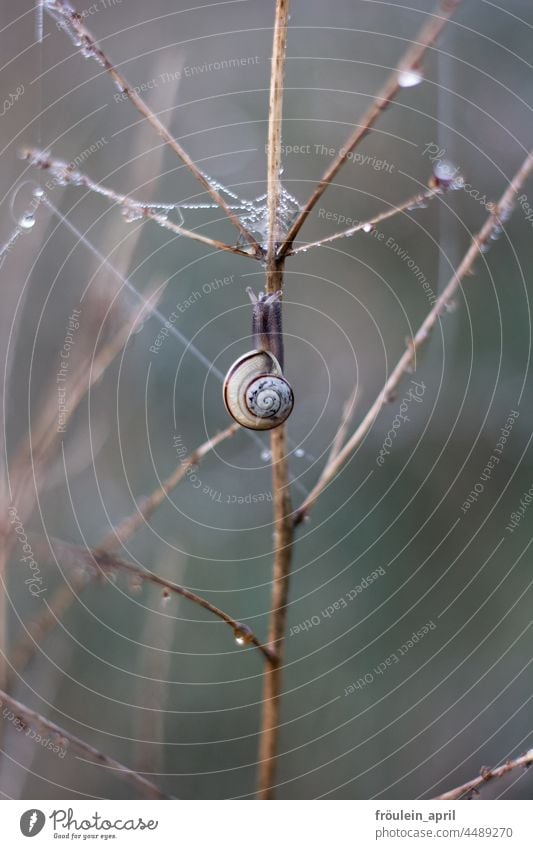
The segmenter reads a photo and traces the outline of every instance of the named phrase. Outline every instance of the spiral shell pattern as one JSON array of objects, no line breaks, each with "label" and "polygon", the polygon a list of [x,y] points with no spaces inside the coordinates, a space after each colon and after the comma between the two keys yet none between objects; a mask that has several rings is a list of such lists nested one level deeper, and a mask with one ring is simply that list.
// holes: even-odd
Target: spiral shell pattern
[{"label": "spiral shell pattern", "polygon": [[274,356],[267,352],[257,350],[248,353],[239,358],[229,370],[224,383],[224,401],[230,415],[243,427],[258,430],[272,429],[283,423],[291,413],[294,403],[292,388],[283,376],[278,362]]}]

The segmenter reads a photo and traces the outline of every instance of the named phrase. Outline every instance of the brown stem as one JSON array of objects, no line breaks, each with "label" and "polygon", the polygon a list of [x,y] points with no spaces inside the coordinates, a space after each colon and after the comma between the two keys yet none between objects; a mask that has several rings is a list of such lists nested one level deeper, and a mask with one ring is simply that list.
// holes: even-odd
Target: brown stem
[{"label": "brown stem", "polygon": [[242,237],[252,246],[255,255],[261,256],[262,252],[260,247],[252,235],[230,208],[224,199],[208,179],[198,168],[189,155],[142,99],[122,74],[112,63],[96,41],[93,35],[85,25],[83,15],[74,10],[65,0],[49,0],[44,6],[55,18],[56,14],[74,32],[86,55],[93,56],[111,77],[119,89],[153,128],[159,136],[181,160],[195,178],[204,188],[212,198],[215,203],[222,208],[226,215],[239,231]]},{"label": "brown stem", "polygon": [[310,248],[321,246],[328,244],[342,238],[349,237],[360,231],[369,232],[374,229],[377,224],[411,208],[417,204],[430,200],[437,196],[442,194],[444,190],[441,187],[420,192],[401,203],[389,209],[377,214],[373,217],[365,221],[359,223],[343,231],[328,236],[316,241],[304,244],[287,252],[288,256],[294,255],[305,252]]},{"label": "brown stem", "polygon": [[513,760],[508,761],[500,767],[492,768],[482,768],[479,776],[451,790],[434,798],[441,800],[456,800],[464,797],[468,798],[474,793],[478,792],[480,787],[490,781],[501,777],[513,770],[520,768],[527,768],[533,764],[533,748],[525,754]]},{"label": "brown stem", "polygon": [[405,54],[397,69],[393,72],[364,115],[347,142],[343,145],[317,185],[292,226],[280,250],[280,255],[285,256],[289,253],[300,230],[313,208],[356,146],[365,138],[379,117],[393,101],[401,89],[400,81],[400,72],[410,70],[418,70],[421,62],[428,48],[433,45],[461,0],[442,0],[437,9],[431,16]]},{"label": "brown stem", "polygon": [[[118,524],[100,543],[98,547],[99,551],[111,552],[123,544],[136,532],[161,504],[166,496],[177,486],[190,469],[198,465],[209,451],[216,447],[219,443],[233,435],[239,427],[232,425],[201,445],[188,457],[150,494],[142,499],[136,511]],[[82,571],[77,577],[71,577],[69,584],[61,585],[52,596],[47,608],[26,627],[24,635],[15,646],[13,653],[12,667],[19,672],[28,665],[45,636],[56,627],[59,618],[70,606],[90,582],[90,575]]]},{"label": "brown stem", "polygon": [[24,634],[14,646],[11,658],[11,667],[8,677],[9,683],[13,682],[16,674],[20,674],[27,667],[46,636],[57,626],[59,618],[66,612],[78,596],[90,582],[90,577],[85,571],[71,576],[68,583],[63,584],[56,590],[40,615],[24,626]]},{"label": "brown stem", "polygon": [[125,542],[139,529],[161,504],[170,492],[172,492],[189,471],[198,465],[205,456],[219,444],[235,434],[239,428],[238,424],[233,424],[205,442],[192,452],[152,493],[141,500],[135,512],[121,521],[112,531],[103,538],[98,547],[99,550],[110,552],[115,550]]},{"label": "brown stem", "polygon": [[[44,549],[46,545],[50,546],[62,563],[73,567],[79,567],[90,571],[96,568],[98,572],[111,574],[119,572],[129,576],[133,586],[137,587],[145,583],[161,588],[163,597],[167,597],[172,594],[181,596],[201,607],[226,623],[232,630],[235,637],[244,644],[253,645],[263,653],[267,661],[271,662],[273,654],[269,647],[263,645],[248,626],[236,620],[224,611],[202,597],[180,585],[147,571],[104,550],[94,549],[84,549],[69,543],[51,538],[42,543]],[[34,550],[38,551],[40,543],[36,543]]]},{"label": "brown stem", "polygon": [[0,706],[7,708],[14,714],[13,721],[19,730],[30,728],[38,733],[52,734],[57,740],[59,746],[65,741],[69,747],[80,753],[83,757],[116,773],[127,781],[148,798],[167,799],[171,798],[145,777],[103,753],[74,735],[14,699],[0,688]]},{"label": "brown stem", "polygon": [[143,216],[153,221],[163,228],[176,234],[205,244],[217,250],[226,251],[249,258],[256,258],[254,254],[183,227],[163,217],[160,205],[145,203],[120,193],[93,180],[82,172],[75,170],[67,163],[61,160],[50,157],[47,153],[35,148],[27,148],[22,151],[22,156],[32,165],[45,170],[52,170],[54,177],[60,180],[61,185],[66,184],[85,188],[104,197],[122,207],[124,211]]},{"label": "brown stem", "polygon": [[384,404],[389,400],[407,370],[416,370],[416,356],[419,349],[423,345],[447,304],[451,302],[463,279],[470,274],[475,261],[483,247],[489,243],[493,231],[502,226],[502,222],[508,218],[518,191],[533,169],[533,149],[525,159],[498,202],[493,208],[478,234],[472,238],[470,246],[454,274],[424,320],[413,338],[409,340],[406,349],[385,383],[381,391],[356,430],[343,447],[331,461],[327,463],[316,485],[295,513],[294,520],[295,525],[301,523],[320,495],[336,475],[369,430]]},{"label": "brown stem", "polygon": [[[287,436],[286,426],[282,425],[271,432],[271,445],[273,492],[274,552],[272,598],[268,637],[268,643],[273,655],[264,679],[259,755],[258,798],[266,800],[274,798],[280,719],[282,673],[293,534],[289,480]],[[280,190],[279,179],[281,148],[281,129],[284,65],[289,2],[285,0],[277,0],[273,44],[270,96],[268,144],[268,178],[267,201],[269,230],[267,255],[266,290],[268,295],[281,291],[283,282],[283,261],[276,258],[277,236],[277,210]]]},{"label": "brown stem", "polygon": [[[276,251],[279,236],[278,227],[278,214],[280,191],[281,148],[282,115],[283,101],[283,89],[289,0],[276,0],[276,11],[274,29],[269,104],[268,144],[267,151],[267,221],[268,229],[267,262],[272,264]],[[277,288],[269,291],[277,291],[282,287]]]}]

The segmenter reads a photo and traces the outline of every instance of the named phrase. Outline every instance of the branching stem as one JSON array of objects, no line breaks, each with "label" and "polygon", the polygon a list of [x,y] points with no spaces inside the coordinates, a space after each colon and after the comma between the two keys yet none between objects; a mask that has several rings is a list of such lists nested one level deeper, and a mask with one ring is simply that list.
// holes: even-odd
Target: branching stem
[{"label": "branching stem", "polygon": [[469,798],[475,793],[479,793],[479,789],[490,781],[501,777],[516,769],[524,769],[530,767],[533,763],[533,749],[525,754],[515,759],[508,761],[499,767],[493,768],[482,768],[479,776],[434,798],[441,800],[457,800],[463,798]]}]

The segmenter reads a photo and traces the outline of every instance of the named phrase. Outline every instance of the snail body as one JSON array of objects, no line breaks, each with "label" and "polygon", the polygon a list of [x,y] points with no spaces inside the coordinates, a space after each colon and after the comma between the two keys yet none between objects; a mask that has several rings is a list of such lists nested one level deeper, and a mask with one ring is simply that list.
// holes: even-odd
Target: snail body
[{"label": "snail body", "polygon": [[291,386],[283,376],[279,362],[270,352],[258,350],[253,350],[241,356],[231,367],[226,376],[223,388],[224,402],[229,413],[241,426],[256,430],[268,430],[279,426],[287,419],[293,409],[294,398]]}]

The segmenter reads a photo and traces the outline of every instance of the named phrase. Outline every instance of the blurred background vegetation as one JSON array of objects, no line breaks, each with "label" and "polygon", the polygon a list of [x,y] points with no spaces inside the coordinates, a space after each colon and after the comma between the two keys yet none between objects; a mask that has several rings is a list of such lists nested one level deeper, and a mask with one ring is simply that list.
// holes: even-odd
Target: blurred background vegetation
[{"label": "blurred background vegetation", "polygon": [[[413,404],[382,468],[375,461],[410,381],[409,377],[298,534],[292,580],[278,795],[282,798],[428,798],[532,746],[530,514],[512,534],[505,527],[532,483],[529,278],[533,256],[531,224],[518,206],[500,239],[482,256],[422,353],[415,379],[426,384],[422,404]],[[227,628],[181,598],[162,606],[160,593],[146,588],[135,595],[119,575],[117,582],[92,585],[71,605],[11,686],[14,696],[126,764],[158,774],[155,781],[179,798],[250,797],[254,792],[263,665],[257,651],[236,646]],[[470,193],[457,191],[379,226],[386,240],[363,234],[299,255],[288,263],[285,290],[286,371],[297,397],[290,423],[294,504],[317,481],[345,402],[357,383],[357,423],[428,309],[428,295],[398,252],[385,245],[390,236],[423,271],[435,293],[444,287],[487,211]],[[533,141],[531,43],[533,12],[527,0],[498,3],[465,2],[426,61],[424,83],[405,90],[358,150],[387,165],[348,162],[309,219],[301,238],[317,239],[337,229],[327,213],[361,220],[419,190],[432,174],[427,145],[437,145],[488,201],[499,197]],[[101,0],[86,10],[86,25],[200,166],[242,198],[255,198],[265,191],[265,146],[273,1],[245,0],[208,4]],[[91,547],[177,466],[176,436],[189,451],[228,424],[217,375],[172,336],[151,353],[162,321],[149,318],[74,415],[48,472],[26,530]],[[85,60],[49,18],[41,51],[35,42],[31,4],[4,2],[0,13],[4,97],[22,85],[25,92],[2,117],[1,238],[6,241],[32,195],[28,180],[46,180],[17,156],[23,145],[41,145],[68,162],[83,154],[82,171],[120,191],[150,200],[195,203],[206,199],[195,183],[94,62]],[[218,447],[121,552],[124,557],[197,591],[266,637],[272,561],[271,488],[266,440],[242,432]],[[6,418],[7,451],[11,456],[41,407],[55,397],[60,354],[72,309],[82,309],[73,356],[82,359],[138,310],[138,302],[95,253],[44,206],[2,263],[1,352],[11,369]],[[433,5],[424,0],[409,3],[293,0],[287,58],[284,145],[300,148],[284,157],[283,185],[302,202],[340,147]],[[150,222],[127,222],[118,209],[82,189],[54,187],[52,204],[142,293],[165,285],[159,307],[165,317],[178,309],[177,327],[222,373],[249,345],[250,306],[244,288],[263,286],[260,266],[176,237]],[[123,782],[69,754],[62,760],[4,725],[0,791],[14,798],[117,797],[134,794]],[[17,550],[9,566],[10,648],[44,607],[25,587]],[[520,411],[498,465],[467,513],[460,509],[482,473],[511,411]],[[227,241],[235,236],[218,211],[185,209],[185,225]],[[530,798],[533,778],[514,774],[483,795]],[[48,597],[72,575],[51,558],[41,563]],[[373,671],[430,621],[436,625],[381,676]],[[380,566],[384,574],[331,616],[322,613]],[[345,696],[345,688],[367,675],[373,681]],[[312,628],[295,632],[299,622],[318,621]]]}]

